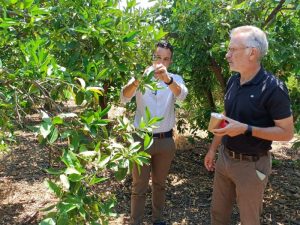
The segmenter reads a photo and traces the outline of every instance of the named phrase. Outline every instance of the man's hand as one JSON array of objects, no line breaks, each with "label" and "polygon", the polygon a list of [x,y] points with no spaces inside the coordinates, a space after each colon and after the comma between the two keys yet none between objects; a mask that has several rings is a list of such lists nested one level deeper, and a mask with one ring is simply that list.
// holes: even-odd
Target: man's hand
[{"label": "man's hand", "polygon": [[210,149],[207,153],[204,160],[204,164],[207,170],[210,171],[214,171],[215,169],[215,159],[216,151]]},{"label": "man's hand", "polygon": [[166,83],[170,82],[171,79],[168,74],[167,69],[163,64],[159,64],[155,65],[155,78],[161,80]]},{"label": "man's hand", "polygon": [[224,119],[229,123],[223,128],[217,129],[213,129],[212,131],[214,135],[218,136],[222,136],[227,135],[231,137],[239,135],[244,133],[247,129],[247,124],[242,123],[225,116],[224,115]]}]

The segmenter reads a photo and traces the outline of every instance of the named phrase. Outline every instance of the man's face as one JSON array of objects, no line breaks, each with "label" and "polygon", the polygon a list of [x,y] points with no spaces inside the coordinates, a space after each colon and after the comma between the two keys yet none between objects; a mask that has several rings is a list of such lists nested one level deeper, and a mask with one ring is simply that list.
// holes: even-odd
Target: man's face
[{"label": "man's face", "polygon": [[227,51],[226,58],[229,64],[231,72],[232,71],[239,72],[249,63],[251,50],[252,48],[245,45],[244,43],[245,36],[244,36],[237,34],[231,38],[228,50]]},{"label": "man's face", "polygon": [[170,49],[163,48],[159,47],[157,47],[156,51],[154,53],[153,58],[154,56],[153,63],[154,65],[161,64],[162,64],[167,68],[169,67],[172,62],[172,54]]}]

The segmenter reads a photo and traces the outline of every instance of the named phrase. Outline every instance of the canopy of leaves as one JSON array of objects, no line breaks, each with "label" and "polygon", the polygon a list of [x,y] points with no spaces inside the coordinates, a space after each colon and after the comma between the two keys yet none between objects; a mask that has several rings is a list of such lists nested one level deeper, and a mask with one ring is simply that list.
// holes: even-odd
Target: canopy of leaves
[{"label": "canopy of leaves", "polygon": [[269,44],[269,51],[267,56],[263,62],[263,66],[283,80],[287,82],[290,93],[295,120],[299,117],[300,112],[299,107],[299,93],[300,55],[299,51],[300,43],[300,6],[299,2],[295,0],[285,1],[264,0],[246,1],[241,0],[237,1],[209,0],[197,1],[199,0],[185,1],[174,0],[170,3],[173,7],[166,7],[163,13],[163,17],[161,23],[169,33],[168,38],[173,42],[176,47],[176,52],[174,61],[175,65],[185,77],[189,87],[189,109],[191,121],[197,121],[197,128],[206,129],[209,114],[213,111],[222,111],[223,97],[226,81],[230,75],[225,57],[229,40],[229,31],[235,27],[242,25],[255,25],[265,30],[268,36]]}]

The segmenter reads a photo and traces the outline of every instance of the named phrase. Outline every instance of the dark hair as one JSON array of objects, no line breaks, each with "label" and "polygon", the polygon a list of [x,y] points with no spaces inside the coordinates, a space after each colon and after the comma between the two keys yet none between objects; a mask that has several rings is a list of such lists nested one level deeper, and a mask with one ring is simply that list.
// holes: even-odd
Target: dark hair
[{"label": "dark hair", "polygon": [[168,49],[171,51],[171,56],[173,56],[173,47],[169,42],[162,40],[164,41],[161,41],[156,44],[156,49],[158,47]]}]

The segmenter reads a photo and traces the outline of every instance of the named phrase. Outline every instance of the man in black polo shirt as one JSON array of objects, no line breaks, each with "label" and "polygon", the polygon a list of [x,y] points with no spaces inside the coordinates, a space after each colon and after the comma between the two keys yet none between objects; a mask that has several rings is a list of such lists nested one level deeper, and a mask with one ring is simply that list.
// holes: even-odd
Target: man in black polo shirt
[{"label": "man in black polo shirt", "polygon": [[[271,148],[272,141],[287,141],[293,138],[293,121],[289,97],[285,84],[263,69],[260,62],[263,56],[267,53],[268,43],[265,33],[257,27],[251,26],[243,26],[234,29],[231,31],[229,48],[226,57],[230,67],[231,71],[239,72],[230,78],[227,84],[227,91],[224,99],[225,109],[224,117],[228,123],[226,127],[213,130],[214,138],[204,161],[205,167],[210,171],[215,171],[211,211],[211,224],[216,225],[223,225],[230,224],[230,219],[234,202],[236,201],[239,208],[241,223],[244,225],[256,225],[260,224],[260,217],[262,210],[262,205],[263,195],[271,169],[271,157],[269,151]],[[215,165],[215,155],[220,144],[218,159]]]}]

